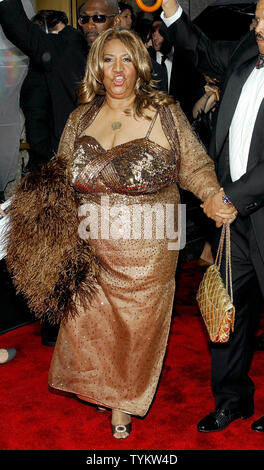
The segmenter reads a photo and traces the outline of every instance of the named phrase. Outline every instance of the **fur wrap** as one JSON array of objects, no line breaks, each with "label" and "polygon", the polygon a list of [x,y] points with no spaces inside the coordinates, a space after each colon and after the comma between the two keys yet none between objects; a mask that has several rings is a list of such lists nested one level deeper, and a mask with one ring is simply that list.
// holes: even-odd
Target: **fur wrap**
[{"label": "fur wrap", "polygon": [[96,288],[99,272],[99,262],[88,243],[80,238],[78,234],[78,209],[79,203],[75,191],[69,184],[66,177],[66,164],[64,158],[57,158],[44,165],[40,171],[32,172],[23,179],[16,190],[9,210],[11,225],[8,241],[6,263],[17,291],[23,294],[28,302],[29,308],[33,310],[36,318],[55,324],[77,315],[77,305],[87,306]]}]

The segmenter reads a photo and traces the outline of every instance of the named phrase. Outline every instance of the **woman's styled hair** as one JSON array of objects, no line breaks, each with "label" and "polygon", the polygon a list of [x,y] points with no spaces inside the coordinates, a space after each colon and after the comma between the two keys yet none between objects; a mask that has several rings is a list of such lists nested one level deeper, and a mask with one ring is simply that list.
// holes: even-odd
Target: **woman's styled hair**
[{"label": "woman's styled hair", "polygon": [[100,34],[93,43],[88,55],[87,65],[84,78],[79,87],[79,104],[85,104],[90,102],[98,95],[105,95],[106,93],[103,83],[104,50],[106,43],[113,39],[118,39],[123,43],[130,57],[137,72],[137,78],[135,86],[135,98],[133,110],[135,116],[141,117],[146,115],[146,111],[150,106],[157,107],[160,105],[173,103],[173,99],[164,93],[158,90],[156,85],[151,76],[152,65],[148,51],[140,38],[134,31],[120,28],[113,28],[105,31]]}]

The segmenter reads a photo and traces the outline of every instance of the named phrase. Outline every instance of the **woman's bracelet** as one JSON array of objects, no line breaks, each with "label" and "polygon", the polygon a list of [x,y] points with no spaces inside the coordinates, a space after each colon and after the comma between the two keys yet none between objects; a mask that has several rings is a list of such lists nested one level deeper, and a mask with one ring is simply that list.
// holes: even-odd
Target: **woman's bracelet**
[{"label": "woman's bracelet", "polygon": [[[226,194],[223,192],[222,199],[223,203],[225,204],[232,205],[232,203]],[[222,187],[220,190],[221,191],[219,192],[224,191]]]}]

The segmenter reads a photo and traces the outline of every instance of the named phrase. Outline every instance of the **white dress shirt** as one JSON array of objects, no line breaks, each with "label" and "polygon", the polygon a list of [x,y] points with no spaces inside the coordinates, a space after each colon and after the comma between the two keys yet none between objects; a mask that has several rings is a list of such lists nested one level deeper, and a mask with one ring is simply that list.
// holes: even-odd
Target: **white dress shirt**
[{"label": "white dress shirt", "polygon": [[[261,103],[264,98],[264,68],[258,69],[254,68],[244,85],[229,129],[229,160],[231,177],[232,181],[236,181],[246,172],[251,141],[254,128],[257,116]],[[179,6],[174,15],[168,18],[165,17],[164,12],[161,13],[161,18],[167,27],[171,26],[174,22],[178,20],[182,14],[183,9]]]},{"label": "white dress shirt", "polygon": [[164,22],[167,27],[171,26],[173,23],[181,17],[183,11],[181,6],[179,4],[178,7],[175,13],[171,16],[167,18],[164,13],[163,11],[160,16],[161,16],[162,21]]},{"label": "white dress shirt", "polygon": [[248,158],[252,136],[259,108],[264,97],[264,68],[258,69],[254,68],[244,85],[241,92],[240,96],[229,130],[229,144],[230,166],[230,170],[232,181],[238,180],[242,175],[246,173]]}]

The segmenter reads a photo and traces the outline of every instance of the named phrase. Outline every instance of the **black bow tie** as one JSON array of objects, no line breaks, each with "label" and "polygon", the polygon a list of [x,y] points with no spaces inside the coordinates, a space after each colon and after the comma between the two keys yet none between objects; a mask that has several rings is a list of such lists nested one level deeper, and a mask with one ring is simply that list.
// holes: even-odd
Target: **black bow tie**
[{"label": "black bow tie", "polygon": [[256,68],[259,69],[263,67],[264,67],[264,54],[260,53],[259,52],[258,60],[257,58]]}]

